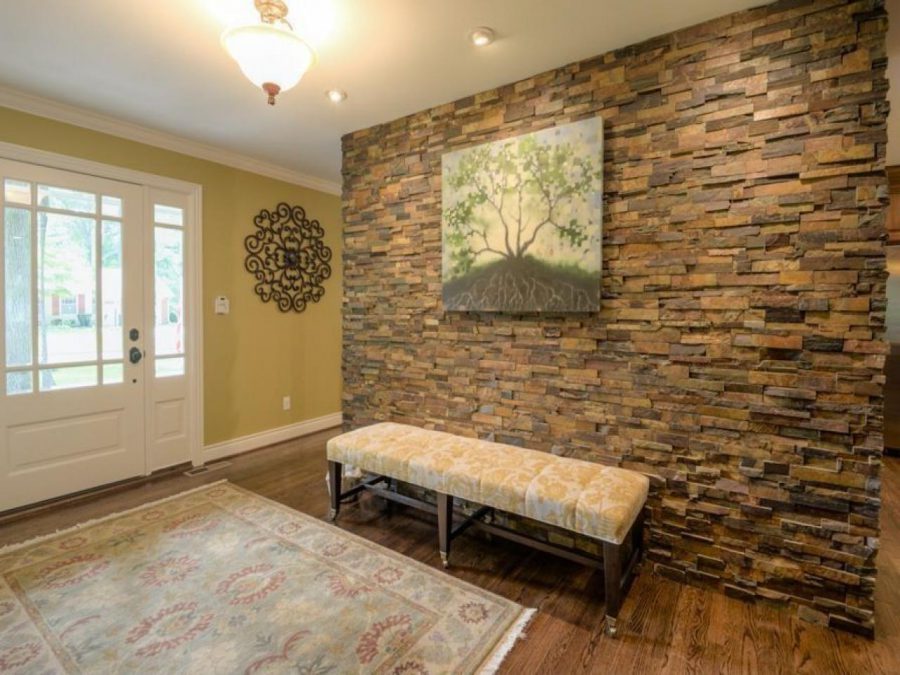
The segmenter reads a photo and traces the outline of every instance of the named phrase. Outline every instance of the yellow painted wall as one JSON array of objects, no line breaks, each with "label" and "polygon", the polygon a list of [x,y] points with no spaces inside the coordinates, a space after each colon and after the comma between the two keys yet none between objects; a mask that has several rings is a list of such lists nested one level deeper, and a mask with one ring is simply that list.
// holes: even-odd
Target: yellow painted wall
[{"label": "yellow painted wall", "polygon": [[[340,411],[341,361],[341,222],[339,197],[150,146],[0,107],[0,141],[16,144],[201,184],[203,188],[203,270],[205,441],[206,445]],[[326,231],[326,244],[332,248],[332,276],[325,284],[325,297],[301,314],[282,314],[273,303],[263,303],[253,294],[253,278],[244,269],[243,239],[254,230],[253,217],[261,208],[274,208],[281,200],[304,207],[309,218],[318,219]],[[224,294],[232,300],[230,315],[214,315],[213,298]],[[282,396],[292,396],[292,411],[282,411]]]}]

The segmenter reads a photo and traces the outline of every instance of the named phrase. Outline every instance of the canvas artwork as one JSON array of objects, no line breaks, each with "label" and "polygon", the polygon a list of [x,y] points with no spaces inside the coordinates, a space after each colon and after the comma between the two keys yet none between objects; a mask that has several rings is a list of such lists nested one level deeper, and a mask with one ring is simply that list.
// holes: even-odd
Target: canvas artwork
[{"label": "canvas artwork", "polygon": [[603,119],[598,117],[444,154],[442,160],[443,303],[448,311],[545,312],[594,312],[600,310],[600,283],[602,263]]}]

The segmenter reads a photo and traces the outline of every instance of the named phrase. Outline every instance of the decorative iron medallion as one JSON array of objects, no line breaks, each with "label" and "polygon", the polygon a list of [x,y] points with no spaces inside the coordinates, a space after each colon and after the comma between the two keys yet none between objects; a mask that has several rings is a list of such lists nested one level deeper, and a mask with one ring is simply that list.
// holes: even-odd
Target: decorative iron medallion
[{"label": "decorative iron medallion", "polygon": [[253,290],[265,302],[274,301],[282,312],[294,311],[302,313],[310,302],[317,302],[323,297],[325,290],[321,283],[331,276],[330,262],[333,251],[323,243],[324,230],[317,220],[308,220],[303,207],[280,203],[274,211],[262,210],[254,219],[256,232],[246,237],[245,245],[248,255],[245,261],[245,268],[258,280]]}]

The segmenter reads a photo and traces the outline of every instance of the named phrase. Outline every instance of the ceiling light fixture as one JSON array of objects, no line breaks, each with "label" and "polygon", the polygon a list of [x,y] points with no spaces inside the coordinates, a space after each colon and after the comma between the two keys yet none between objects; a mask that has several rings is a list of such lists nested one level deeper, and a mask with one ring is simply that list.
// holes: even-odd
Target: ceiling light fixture
[{"label": "ceiling light fixture", "polygon": [[311,47],[295,33],[292,26],[287,20],[288,8],[283,0],[254,0],[254,4],[260,15],[260,22],[228,29],[224,32],[221,39],[224,48],[238,64],[246,77],[267,94],[269,104],[274,106],[276,96],[296,85],[315,60],[315,54]]},{"label": "ceiling light fixture", "polygon": [[491,44],[495,38],[495,31],[489,27],[482,26],[474,29],[470,34],[470,40],[475,46],[482,47]]},{"label": "ceiling light fixture", "polygon": [[326,95],[330,101],[335,104],[343,102],[347,97],[347,93],[340,89],[332,89],[328,91],[327,90]]}]

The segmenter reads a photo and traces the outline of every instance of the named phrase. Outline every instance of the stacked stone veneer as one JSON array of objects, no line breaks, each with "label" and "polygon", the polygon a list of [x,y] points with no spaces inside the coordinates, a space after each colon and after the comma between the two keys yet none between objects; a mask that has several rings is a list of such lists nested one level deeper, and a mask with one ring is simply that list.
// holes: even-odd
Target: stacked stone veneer
[{"label": "stacked stone veneer", "polygon": [[[632,468],[658,476],[651,501],[650,558],[657,572],[681,580],[711,584],[734,596],[794,603],[806,619],[871,632],[879,513],[885,294],[884,230],[886,114],[885,8],[879,0],[782,2],[729,16],[352,134],[344,137],[344,415],[348,428],[391,419]],[[606,131],[602,311],[592,315],[524,315],[444,313],[441,303],[441,156],[443,152],[602,114]]]}]

